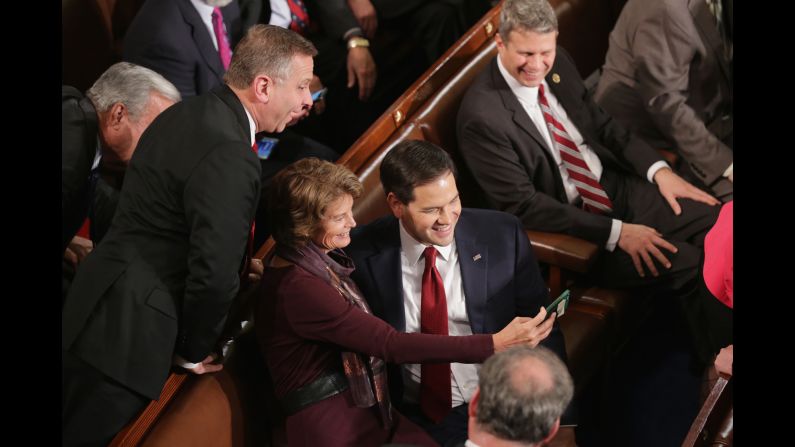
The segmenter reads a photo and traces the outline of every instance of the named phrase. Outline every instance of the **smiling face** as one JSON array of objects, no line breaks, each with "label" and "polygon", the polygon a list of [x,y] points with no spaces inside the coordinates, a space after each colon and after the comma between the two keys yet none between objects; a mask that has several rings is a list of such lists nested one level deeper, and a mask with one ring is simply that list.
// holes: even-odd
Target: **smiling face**
[{"label": "smiling face", "polygon": [[507,40],[497,33],[495,38],[501,63],[514,78],[521,84],[527,87],[538,87],[551,69],[555,59],[557,31],[552,31],[544,33],[540,33],[533,31],[519,30],[515,29],[509,32]]},{"label": "smiling face", "polygon": [[302,54],[296,54],[291,63],[290,74],[285,80],[272,80],[272,84],[269,89],[268,112],[270,125],[263,129],[272,132],[282,132],[290,124],[303,115],[305,110],[310,108],[313,104],[309,87],[312,78],[313,68],[313,60],[311,56]]},{"label": "smiling face", "polygon": [[351,241],[350,236],[350,230],[356,226],[352,213],[353,197],[349,194],[345,194],[330,203],[326,208],[321,221],[320,226],[312,237],[314,243],[328,252],[329,251],[338,248],[343,248],[349,245]]},{"label": "smiling face", "polygon": [[461,212],[461,204],[454,176],[450,171],[428,183],[415,187],[413,191],[415,199],[404,205],[393,193],[389,193],[387,200],[393,213],[402,223],[406,231],[419,242],[428,245],[448,246],[453,241],[455,227]]}]

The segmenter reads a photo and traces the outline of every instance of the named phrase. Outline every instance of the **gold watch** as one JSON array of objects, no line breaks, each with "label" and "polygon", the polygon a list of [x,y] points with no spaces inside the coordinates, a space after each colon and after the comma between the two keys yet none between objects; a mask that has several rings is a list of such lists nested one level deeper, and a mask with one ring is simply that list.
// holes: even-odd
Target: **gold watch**
[{"label": "gold watch", "polygon": [[369,40],[363,37],[355,36],[348,39],[347,43],[347,47],[349,50],[353,48],[360,47],[364,47],[366,48],[370,46]]}]

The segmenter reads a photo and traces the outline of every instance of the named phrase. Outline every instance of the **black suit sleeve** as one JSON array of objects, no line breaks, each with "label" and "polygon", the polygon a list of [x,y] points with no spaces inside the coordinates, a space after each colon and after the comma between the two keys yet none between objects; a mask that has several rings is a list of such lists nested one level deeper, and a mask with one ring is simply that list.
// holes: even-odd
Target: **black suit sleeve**
[{"label": "black suit sleeve", "polygon": [[316,20],[322,27],[326,35],[334,39],[342,39],[344,34],[349,30],[360,26],[358,22],[347,4],[346,0],[323,0],[313,1],[307,0],[307,11],[311,20]]},{"label": "black suit sleeve", "polygon": [[97,129],[95,117],[87,117],[85,112],[79,105],[82,96],[74,87],[63,86],[62,91],[62,235],[62,249],[64,251],[86,217],[88,201],[88,179],[97,146]]},{"label": "black suit sleeve", "polygon": [[226,314],[239,288],[238,268],[243,257],[260,189],[257,159],[238,144],[228,144],[209,152],[192,173],[186,185],[184,196],[184,204],[186,219],[190,229],[190,239],[187,259],[188,271],[180,321],[180,336],[176,351],[189,362],[200,362],[210,353],[222,329]]}]

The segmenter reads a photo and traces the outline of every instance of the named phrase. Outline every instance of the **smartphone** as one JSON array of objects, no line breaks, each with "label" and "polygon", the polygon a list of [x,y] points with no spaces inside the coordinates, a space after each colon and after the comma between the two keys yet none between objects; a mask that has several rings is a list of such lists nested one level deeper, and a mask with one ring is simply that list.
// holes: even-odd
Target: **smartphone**
[{"label": "smartphone", "polygon": [[327,88],[323,88],[315,92],[311,92],[311,98],[313,102],[316,102],[322,100],[327,92]]},{"label": "smartphone", "polygon": [[570,297],[570,290],[567,289],[546,308],[547,316],[551,315],[552,312],[557,312],[557,318],[563,316],[568,306]]}]

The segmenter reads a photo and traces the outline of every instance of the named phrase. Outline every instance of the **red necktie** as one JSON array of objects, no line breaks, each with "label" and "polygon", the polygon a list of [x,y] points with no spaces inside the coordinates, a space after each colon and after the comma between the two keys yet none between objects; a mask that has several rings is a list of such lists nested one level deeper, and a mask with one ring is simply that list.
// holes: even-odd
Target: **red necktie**
[{"label": "red necktie", "polygon": [[562,124],[555,118],[544,93],[544,85],[540,84],[539,89],[538,101],[553,140],[553,144],[558,150],[568,175],[584,202],[584,209],[591,212],[602,214],[611,212],[613,208],[612,203],[596,177],[586,163],[580,151]]},{"label": "red necktie", "polygon": [[309,26],[310,22],[307,10],[302,0],[286,0],[290,10],[291,22],[289,28],[293,31],[303,35],[305,31]]},{"label": "red necktie", "polygon": [[[448,320],[446,298],[443,281],[435,265],[437,250],[431,245],[424,250],[425,266],[422,279],[420,324],[422,333],[448,335]],[[449,363],[421,364],[420,407],[424,414],[436,423],[440,422],[451,409],[451,369]]]},{"label": "red necktie", "polygon": [[[247,255],[249,259],[253,259],[253,246],[255,231],[255,221],[252,221],[247,246]],[[256,141],[252,144],[252,149],[256,155],[258,151],[258,146]]]},{"label": "red necktie", "polygon": [[224,26],[222,13],[219,7],[214,7],[212,14],[212,23],[214,32],[217,42],[219,54],[225,71],[228,69],[231,61],[232,53]]}]

